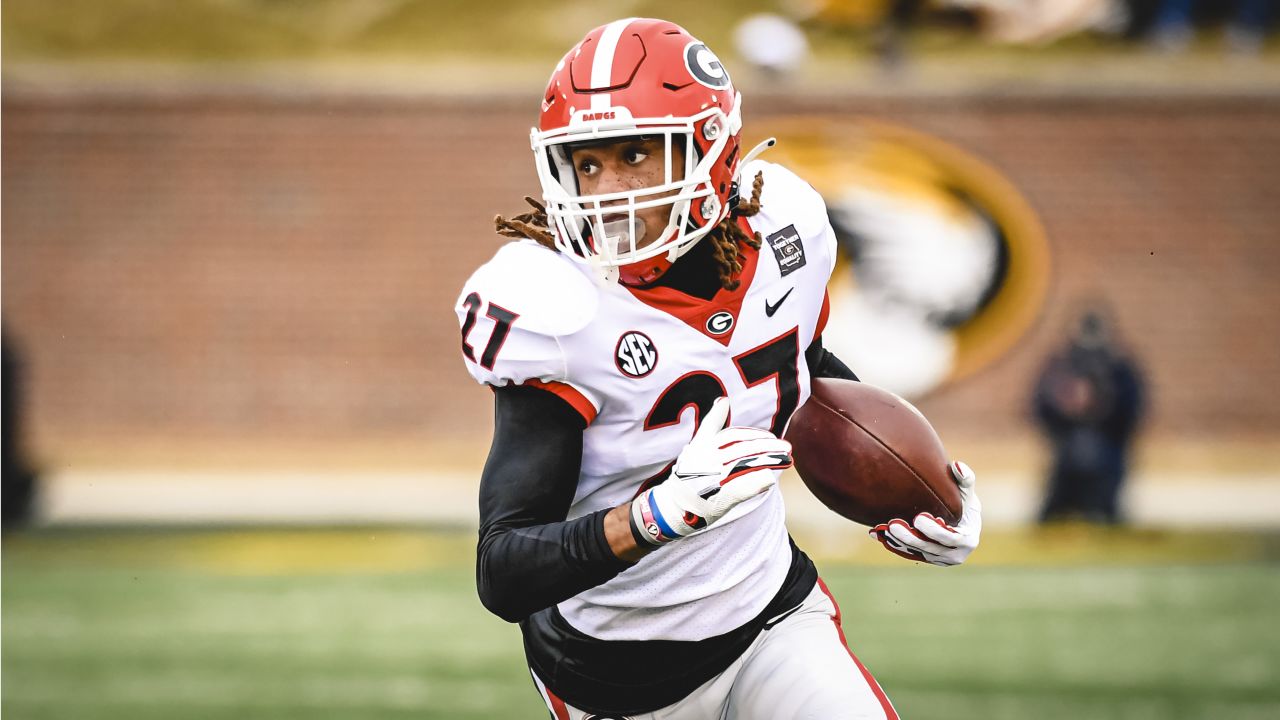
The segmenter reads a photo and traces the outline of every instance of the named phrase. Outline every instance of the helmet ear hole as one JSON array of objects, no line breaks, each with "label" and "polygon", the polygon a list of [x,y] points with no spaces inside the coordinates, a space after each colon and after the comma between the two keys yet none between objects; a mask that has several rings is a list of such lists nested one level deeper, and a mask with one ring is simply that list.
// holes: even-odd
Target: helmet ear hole
[{"label": "helmet ear hole", "polygon": [[719,201],[715,195],[711,195],[704,199],[699,209],[700,213],[708,223],[718,216],[720,208]]}]

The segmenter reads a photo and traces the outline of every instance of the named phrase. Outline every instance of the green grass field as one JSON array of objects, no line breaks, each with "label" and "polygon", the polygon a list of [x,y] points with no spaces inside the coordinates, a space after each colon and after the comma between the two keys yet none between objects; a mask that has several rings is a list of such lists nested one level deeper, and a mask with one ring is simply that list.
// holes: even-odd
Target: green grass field
[{"label": "green grass field", "polygon": [[[382,530],[60,530],[8,535],[3,550],[3,715],[8,720],[123,718],[545,718],[522,662],[517,629],[485,613],[474,596],[470,533]],[[1280,567],[1269,550],[1249,561],[1174,565],[1159,557],[1117,562],[1101,553],[1094,564],[1003,561],[953,569],[825,561],[819,567],[844,609],[849,640],[907,718],[1280,718]],[[1013,557],[998,546],[1015,541],[994,536],[992,557]]]}]

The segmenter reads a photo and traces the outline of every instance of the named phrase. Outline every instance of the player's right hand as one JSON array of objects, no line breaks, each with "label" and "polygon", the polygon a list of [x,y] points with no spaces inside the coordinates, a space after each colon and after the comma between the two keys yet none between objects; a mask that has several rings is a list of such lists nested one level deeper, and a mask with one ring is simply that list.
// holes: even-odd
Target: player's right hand
[{"label": "player's right hand", "polygon": [[688,444],[679,455],[669,478],[632,501],[631,516],[634,534],[652,545],[660,545],[690,534],[718,521],[733,507],[772,488],[777,482],[777,471],[792,466],[791,445],[766,430],[746,427],[726,427],[729,411],[728,397],[717,399]]},{"label": "player's right hand", "polygon": [[912,526],[902,519],[894,519],[876,526],[869,531],[870,536],[879,540],[886,549],[904,558],[940,566],[955,566],[963,563],[978,546],[982,528],[981,503],[975,491],[976,473],[964,462],[953,462],[949,467],[950,473],[960,489],[963,506],[961,520],[954,527],[928,512],[916,514]]}]

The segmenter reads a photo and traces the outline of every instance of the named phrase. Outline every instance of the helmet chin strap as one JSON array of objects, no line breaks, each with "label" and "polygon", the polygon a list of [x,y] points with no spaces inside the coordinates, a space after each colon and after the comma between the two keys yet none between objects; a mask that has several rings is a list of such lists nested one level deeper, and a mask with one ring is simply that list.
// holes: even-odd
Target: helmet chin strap
[{"label": "helmet chin strap", "polygon": [[699,237],[698,239],[680,246],[673,247],[667,254],[666,260],[670,263],[674,263],[679,258],[685,254],[701,241],[702,237]]},{"label": "helmet chin strap", "polygon": [[598,286],[604,286],[610,284],[617,283],[619,278],[619,269],[615,266],[609,266],[604,264],[598,255],[592,254],[586,259],[592,270],[592,276]]}]

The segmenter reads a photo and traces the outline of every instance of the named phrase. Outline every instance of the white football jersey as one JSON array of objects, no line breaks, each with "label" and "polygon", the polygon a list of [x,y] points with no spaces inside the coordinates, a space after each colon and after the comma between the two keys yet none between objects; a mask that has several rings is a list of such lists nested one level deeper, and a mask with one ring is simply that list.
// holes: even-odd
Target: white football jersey
[{"label": "white football jersey", "polygon": [[[826,286],[835,262],[836,243],[821,196],[787,168],[757,160],[742,170],[744,188],[762,171],[764,178],[760,213],[744,221],[765,240],[758,252],[748,252],[740,287],[704,301],[664,287],[642,290],[597,281],[591,268],[531,241],[509,242],[468,280],[457,304],[467,368],[477,381],[491,385],[532,384],[557,393],[587,418],[580,478],[567,520],[628,502],[647,484],[663,477],[694,431],[700,416],[719,395],[731,398],[731,424],[769,429],[780,435],[792,412],[809,397],[810,376],[803,352],[821,332],[827,313]],[[755,617],[779,589],[791,561],[780,491],[775,489],[739,505],[716,524],[654,552],[604,584],[585,591],[557,606],[566,620],[583,633],[604,640],[698,640],[728,632]]]}]

